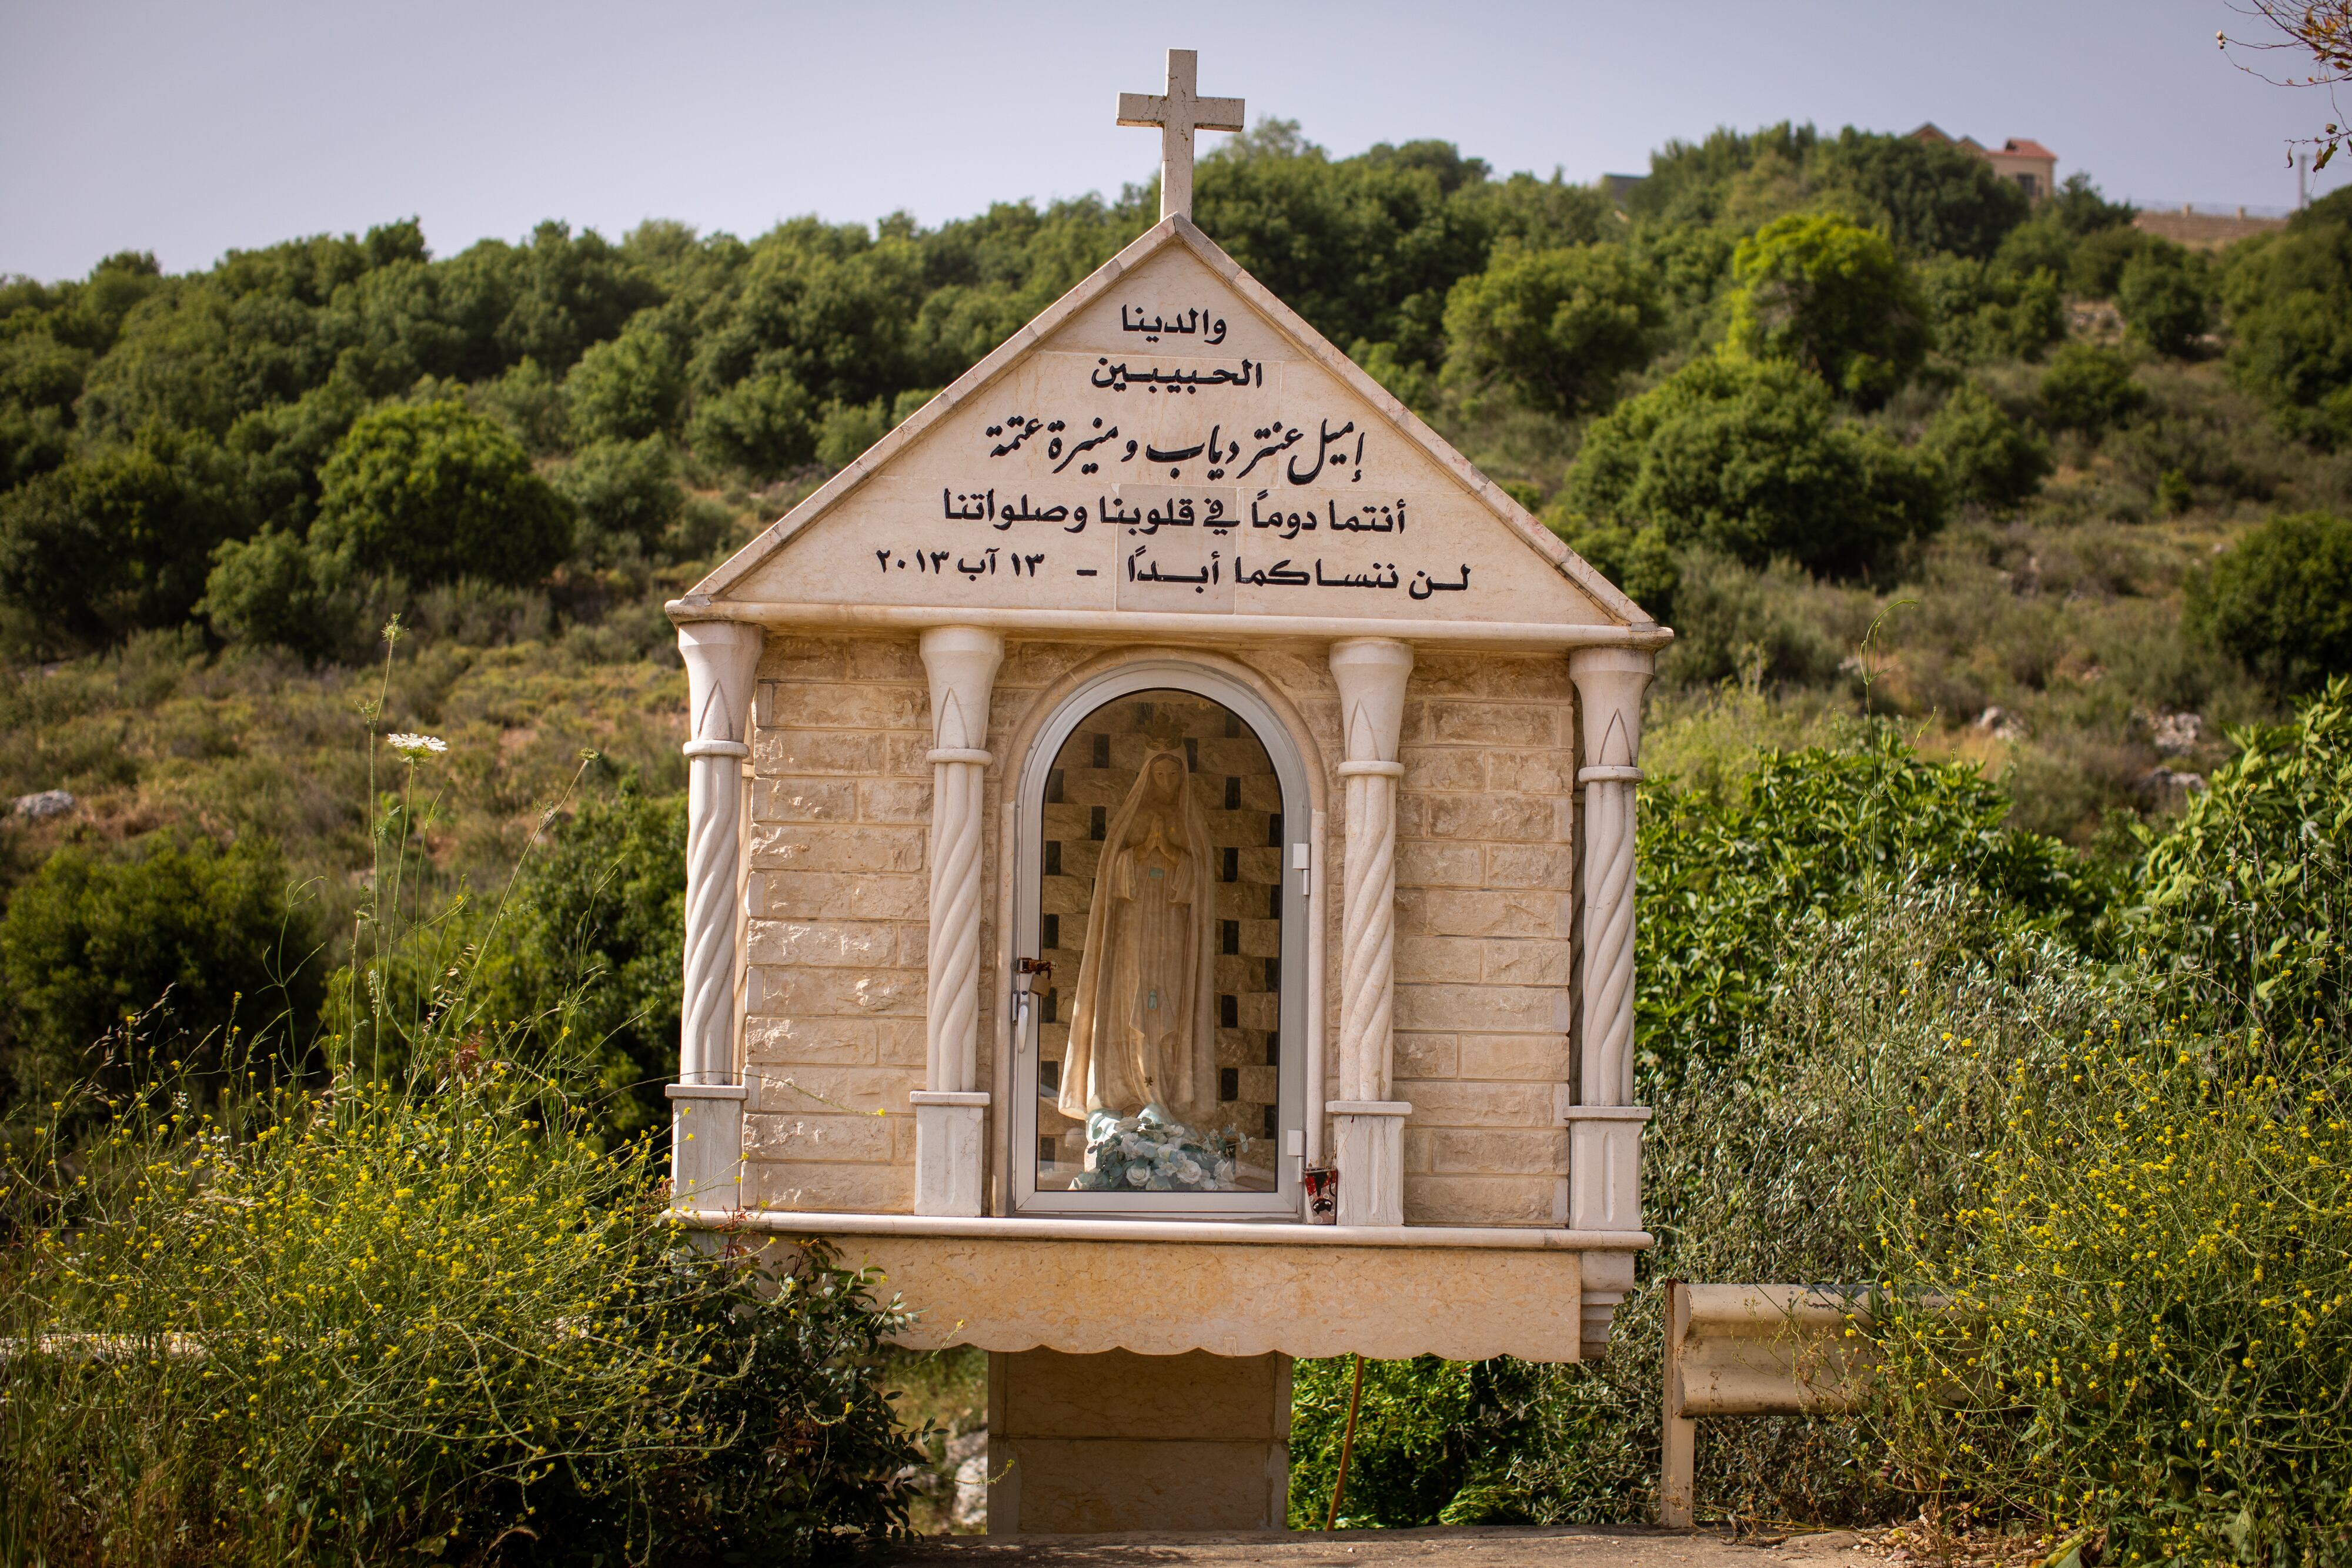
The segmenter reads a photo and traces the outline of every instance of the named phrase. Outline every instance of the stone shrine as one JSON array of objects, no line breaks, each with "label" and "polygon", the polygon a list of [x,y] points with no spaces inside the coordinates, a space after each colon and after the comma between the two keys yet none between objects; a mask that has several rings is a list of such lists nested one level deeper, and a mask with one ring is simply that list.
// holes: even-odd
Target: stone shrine
[{"label": "stone shrine", "polygon": [[[1197,97],[1192,53],[1171,50],[1165,95],[1120,95],[1118,121],[1163,131],[1161,220],[670,607],[689,677],[691,737],[684,1018],[674,1146],[674,1203],[696,1226],[832,1242],[848,1263],[878,1266],[916,1314],[904,1343],[989,1351],[992,1531],[1282,1526],[1292,1356],[1575,1359],[1604,1342],[1642,1247],[1632,1042],[1634,819],[1642,695],[1665,632],[1223,253],[1190,218],[1193,133],[1242,128],[1241,102]],[[1310,1215],[1308,1173],[1336,1172],[1336,1214]]]}]

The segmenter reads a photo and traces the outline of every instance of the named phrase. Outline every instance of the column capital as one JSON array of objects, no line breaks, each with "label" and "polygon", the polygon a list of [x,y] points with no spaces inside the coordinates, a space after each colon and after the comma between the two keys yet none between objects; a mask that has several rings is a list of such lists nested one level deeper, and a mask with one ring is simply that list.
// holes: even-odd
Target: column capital
[{"label": "column capital", "polygon": [[689,681],[689,742],[748,742],[753,679],[765,636],[759,626],[739,622],[701,621],[682,622],[677,628],[677,643]]},{"label": "column capital", "polygon": [[1617,647],[1576,649],[1570,653],[1570,671],[1581,700],[1583,755],[1586,768],[1633,768],[1638,765],[1641,733],[1641,702],[1652,674],[1654,657],[1648,651]]},{"label": "column capital", "polygon": [[1003,638],[998,630],[970,626],[943,626],[926,629],[918,643],[927,674],[933,717],[935,747],[976,752],[985,747],[992,684],[1003,656]]},{"label": "column capital", "polygon": [[1412,643],[1388,638],[1355,638],[1333,643],[1328,659],[1339,692],[1346,758],[1349,762],[1397,760],[1407,679],[1415,660]]}]

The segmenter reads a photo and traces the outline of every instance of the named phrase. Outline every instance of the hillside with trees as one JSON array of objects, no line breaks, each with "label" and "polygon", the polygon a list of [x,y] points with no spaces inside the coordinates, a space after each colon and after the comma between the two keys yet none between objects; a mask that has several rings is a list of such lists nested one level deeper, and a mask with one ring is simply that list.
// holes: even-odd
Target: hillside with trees
[{"label": "hillside with trees", "polygon": [[[1959,151],[1886,135],[1785,125],[1667,146],[1622,208],[1593,187],[1491,169],[1444,142],[1415,142],[1339,159],[1271,120],[1202,161],[1197,206],[1202,227],[1679,633],[1657,686],[1657,760],[1716,788],[1756,744],[1819,741],[1864,709],[1895,719],[1926,755],[1978,762],[2006,789],[2011,825],[2115,852],[2128,821],[2173,811],[2228,751],[2227,727],[2266,716],[2351,660],[2352,194],[2215,256],[2143,235],[2080,174],[2039,207]],[[72,810],[15,820],[0,850],[8,930],[105,920],[110,887],[172,877],[234,889],[266,873],[306,890],[274,952],[340,952],[368,853],[356,702],[394,615],[405,629],[383,722],[445,733],[454,746],[426,838],[449,885],[499,886],[552,800],[584,831],[642,841],[678,785],[673,659],[658,602],[844,464],[1148,225],[1155,192],[1132,186],[1118,199],[1009,204],[940,227],[792,221],[750,241],[656,220],[615,241],[556,224],[436,258],[415,221],[232,253],[206,271],[168,277],[142,254],[110,256],[77,282],[0,284],[0,646],[10,662],[0,798],[66,790]],[[59,979],[16,985],[0,1031],[18,1085],[46,1078],[93,1021],[147,1001],[185,965],[161,951],[64,1000]],[[665,990],[649,977],[650,1028],[617,1028],[616,1078],[659,1074]],[[667,935],[648,926],[614,963],[658,975]]]},{"label": "hillside with trees", "polygon": [[[2147,1561],[2334,1559],[2352,1516],[2326,1464],[2347,1439],[2344,859],[2350,805],[2352,564],[2352,191],[2215,254],[2148,236],[2081,174],[2038,205],[1956,148],[1789,124],[1666,146],[1623,200],[1417,141],[1340,159],[1268,121],[1201,161],[1197,221],[1255,275],[1669,625],[1644,748],[1639,1031],[1658,1249],[1606,1363],[1566,1369],[1401,1364],[1376,1371],[1349,1516],[1360,1523],[1641,1518],[1659,1406],[1653,1277],[1879,1279],[1911,1301],[1974,1293],[2006,1324],[1985,1411],[1906,1404],[1839,1423],[1757,1422],[1707,1441],[1700,1488],[1750,1518],[2019,1520],[2051,1549],[2129,1541]],[[126,252],[72,281],[0,280],[0,794],[21,801],[0,829],[0,1292],[20,1336],[122,1332],[117,1276],[146,1280],[142,1333],[228,1332],[202,1367],[149,1388],[132,1363],[42,1361],[40,1399],[6,1403],[0,1538],[78,1561],[101,1535],[191,1563],[320,1541],[492,1553],[525,1516],[592,1553],[620,1516],[646,1551],[737,1516],[764,1542],[902,1527],[908,1448],[871,1373],[881,1322],[845,1279],[761,1315],[664,1250],[656,1145],[679,1025],[682,686],[663,604],[1150,225],[1152,188],[944,223],[791,221],[751,240],[655,220],[615,240],[556,224],[436,257],[414,220],[239,252],[182,276]],[[784,1507],[751,1438],[698,1490],[671,1485],[677,1434],[844,1405],[856,1437]],[[571,1421],[569,1447],[498,1427],[509,1385],[434,1336],[487,1312],[551,1352],[533,1422]],[[394,1269],[362,1205],[274,1221],[276,1196],[381,1176],[424,1189],[398,1245],[470,1248],[472,1271]],[[568,1279],[629,1344],[709,1343],[740,1375],[623,1356],[628,1388],[565,1356],[578,1321],[535,1279]],[[1300,1366],[1294,1506],[1319,1519],[1336,1458],[1339,1366]],[[1934,1318],[1889,1321],[1896,1354],[1981,1364]],[[449,1359],[400,1362],[381,1325],[395,1283],[406,1322]],[[268,1424],[339,1387],[331,1444]],[[2049,1318],[2085,1258],[2112,1290]],[[2236,1195],[2267,1182],[2305,1207],[2247,1217]],[[532,1193],[610,1232],[542,1230]],[[436,1436],[409,1418],[460,1363]],[[315,1358],[246,1352],[261,1322]],[[195,1171],[243,1207],[184,1202]],[[221,1403],[232,1364],[268,1402]]]}]

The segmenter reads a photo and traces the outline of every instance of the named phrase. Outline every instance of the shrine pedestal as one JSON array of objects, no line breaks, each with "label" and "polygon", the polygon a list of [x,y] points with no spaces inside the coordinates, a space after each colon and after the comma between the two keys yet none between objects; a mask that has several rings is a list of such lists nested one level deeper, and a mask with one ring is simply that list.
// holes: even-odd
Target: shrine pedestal
[{"label": "shrine pedestal", "polygon": [[1202,1353],[1148,1356],[1120,1350],[1084,1355],[1038,1350],[989,1355],[989,1534],[1085,1533],[1139,1531],[1279,1530],[1285,1527],[1288,1481],[1292,1358],[1278,1354],[1231,1358]]}]

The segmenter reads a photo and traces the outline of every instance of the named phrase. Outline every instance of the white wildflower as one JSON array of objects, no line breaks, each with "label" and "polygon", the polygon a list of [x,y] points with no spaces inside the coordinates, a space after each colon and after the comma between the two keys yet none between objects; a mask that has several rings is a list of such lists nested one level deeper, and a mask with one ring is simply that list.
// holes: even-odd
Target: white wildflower
[{"label": "white wildflower", "polygon": [[447,743],[439,737],[423,734],[404,732],[394,734],[386,737],[387,744],[394,750],[411,758],[423,754],[439,754],[447,751]]}]

